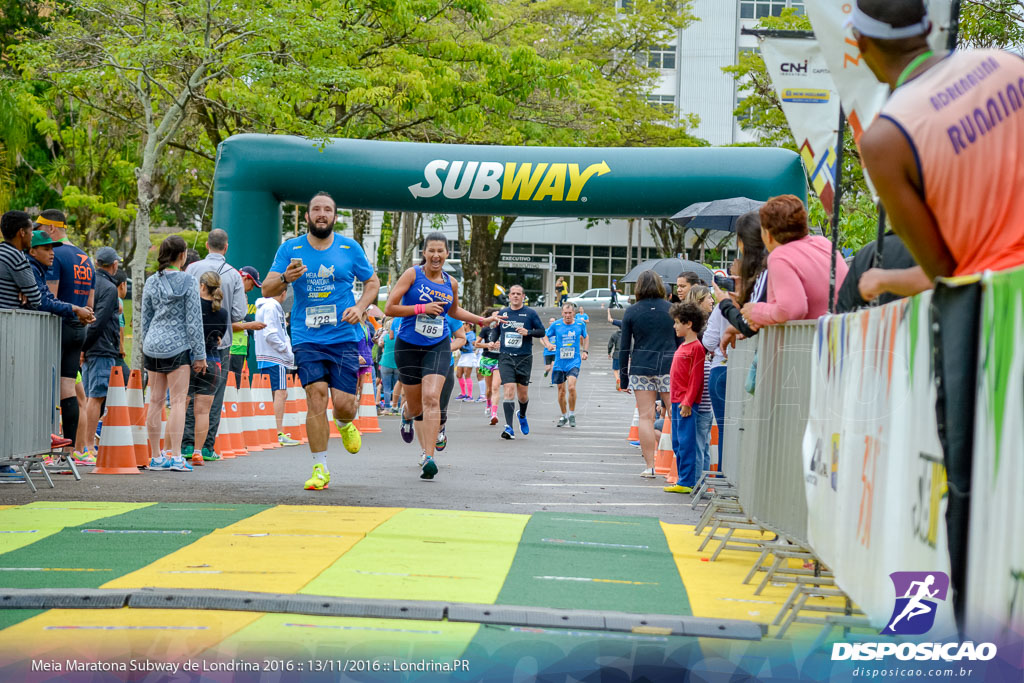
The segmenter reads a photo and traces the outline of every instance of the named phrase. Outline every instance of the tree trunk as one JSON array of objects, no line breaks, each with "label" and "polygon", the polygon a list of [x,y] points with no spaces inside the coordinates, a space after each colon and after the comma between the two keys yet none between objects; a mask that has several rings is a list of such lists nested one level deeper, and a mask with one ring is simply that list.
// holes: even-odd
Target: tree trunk
[{"label": "tree trunk", "polygon": [[398,248],[401,225],[400,223],[402,214],[393,211],[385,216],[384,221],[389,225],[388,246],[387,250],[388,256],[388,283],[389,287],[393,286],[399,276],[398,267]]},{"label": "tree trunk", "polygon": [[133,369],[142,369],[142,354],[143,340],[142,331],[143,309],[142,305],[146,266],[148,254],[151,245],[150,236],[151,210],[155,200],[153,178],[156,152],[148,142],[143,155],[142,167],[136,170],[137,181],[138,207],[134,224],[134,249],[131,264],[133,317],[132,326],[133,343],[130,364]]},{"label": "tree trunk", "polygon": [[417,215],[415,212],[404,212],[402,215],[402,226],[401,249],[399,255],[399,274],[411,267],[412,263],[412,256],[416,245]]},{"label": "tree trunk", "polygon": [[463,259],[465,293],[459,295],[462,299],[462,307],[479,314],[493,303],[492,287],[499,279],[499,266],[501,248],[508,232],[516,220],[516,216],[504,216],[500,225],[495,226],[491,216],[471,216],[470,221],[470,231],[468,259]]},{"label": "tree trunk", "polygon": [[459,244],[460,259],[465,262],[468,252],[465,237],[465,221],[467,217],[465,214],[456,214],[458,234],[457,234],[458,246]]},{"label": "tree trunk", "polygon": [[625,274],[622,275],[628,274],[632,268],[632,248],[634,224],[635,219],[631,218],[627,220],[628,228],[628,237],[627,242]]},{"label": "tree trunk", "polygon": [[366,229],[369,225],[371,215],[370,211],[358,209],[352,209],[353,239],[362,247]]}]

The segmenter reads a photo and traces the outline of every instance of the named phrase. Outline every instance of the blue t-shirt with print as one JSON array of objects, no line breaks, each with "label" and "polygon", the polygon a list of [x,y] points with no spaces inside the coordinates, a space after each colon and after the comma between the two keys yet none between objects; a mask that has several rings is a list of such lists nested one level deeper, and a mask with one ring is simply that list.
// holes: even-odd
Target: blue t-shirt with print
[{"label": "blue t-shirt with print", "polygon": [[[447,321],[450,332],[450,337],[454,338],[456,332],[464,326],[463,321],[455,319],[446,313],[445,317]],[[463,350],[469,346],[468,338],[471,333],[470,331],[467,335],[467,345],[462,347]],[[453,354],[450,366],[454,366],[454,356]]]},{"label": "blue t-shirt with print", "polygon": [[563,320],[558,320],[549,327],[546,333],[556,348],[553,369],[564,372],[581,366],[581,340],[587,336],[587,329],[584,323],[577,321],[568,326]]},{"label": "blue t-shirt with print", "polygon": [[53,249],[54,259],[46,274],[46,281],[58,281],[56,298],[64,302],[83,307],[87,305],[89,297],[95,285],[95,271],[92,261],[84,251],[69,243],[60,243],[55,245]]},{"label": "blue t-shirt with print", "polygon": [[[375,274],[360,244],[335,232],[330,246],[323,250],[313,248],[306,235],[287,240],[278,250],[271,268],[273,272],[284,273],[292,258],[300,258],[308,271],[293,283],[294,302],[291,315],[291,333],[293,346],[306,343],[322,345],[341,342],[358,342],[363,335],[360,327],[343,321],[342,316],[345,310],[355,304],[353,289],[355,279],[364,282]],[[324,310],[309,321],[319,326],[307,326],[307,309],[314,307],[334,307],[330,310]]]}]

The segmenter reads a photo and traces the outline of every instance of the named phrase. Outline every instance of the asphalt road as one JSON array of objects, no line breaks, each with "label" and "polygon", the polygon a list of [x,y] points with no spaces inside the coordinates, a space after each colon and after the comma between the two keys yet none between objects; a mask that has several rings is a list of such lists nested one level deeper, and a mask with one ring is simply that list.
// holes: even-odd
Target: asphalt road
[{"label": "asphalt road", "polygon": [[[617,392],[605,345],[614,328],[605,321],[603,310],[590,311],[591,354],[579,379],[576,429],[554,427],[559,415],[555,390],[543,376],[542,352],[536,347],[528,417],[532,432],[511,442],[499,438],[501,424],[490,427],[484,415],[484,404],[451,401],[447,449],[435,457],[441,471],[432,482],[419,479],[418,447],[400,440],[397,417],[380,417],[382,433],[364,435],[362,450],[354,455],[345,451],[339,438],[330,440],[328,463],[332,477],[330,489],[316,493],[301,488],[312,467],[307,446],[283,448],[205,465],[191,473],[145,472],[137,476],[85,474],[79,483],[69,476],[54,476],[56,488],[50,489],[38,480],[39,493],[33,494],[25,484],[0,485],[0,504],[23,504],[38,500],[67,500],[217,502],[415,507],[529,513],[541,510],[655,516],[670,523],[692,523],[697,519],[686,496],[663,493],[664,479],[645,479],[639,476],[643,463],[639,450],[625,443],[635,405],[630,395]],[[556,314],[554,308],[540,311],[545,322]]]}]

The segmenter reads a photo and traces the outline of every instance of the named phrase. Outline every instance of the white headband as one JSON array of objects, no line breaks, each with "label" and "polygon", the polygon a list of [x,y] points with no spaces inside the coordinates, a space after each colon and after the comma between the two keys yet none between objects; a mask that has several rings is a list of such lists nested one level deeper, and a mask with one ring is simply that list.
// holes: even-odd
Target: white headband
[{"label": "white headband", "polygon": [[880,39],[901,39],[919,36],[926,33],[930,30],[931,23],[926,10],[920,22],[907,26],[897,28],[887,23],[867,15],[855,5],[846,25],[851,26],[864,36]]}]

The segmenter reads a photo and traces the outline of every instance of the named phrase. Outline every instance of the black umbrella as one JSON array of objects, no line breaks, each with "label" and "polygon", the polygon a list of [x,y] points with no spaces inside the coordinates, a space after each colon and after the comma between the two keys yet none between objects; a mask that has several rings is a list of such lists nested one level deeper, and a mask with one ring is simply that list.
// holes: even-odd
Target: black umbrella
[{"label": "black umbrella", "polygon": [[681,227],[705,230],[735,231],[735,223],[737,218],[745,213],[758,209],[764,202],[753,200],[743,197],[732,198],[692,204],[671,217],[672,221]]},{"label": "black umbrella", "polygon": [[677,258],[647,260],[636,266],[625,276],[618,281],[622,283],[635,283],[642,272],[653,271],[666,283],[673,284],[680,274],[687,271],[694,272],[706,286],[711,287],[713,279],[713,272],[702,264],[690,260]]}]

